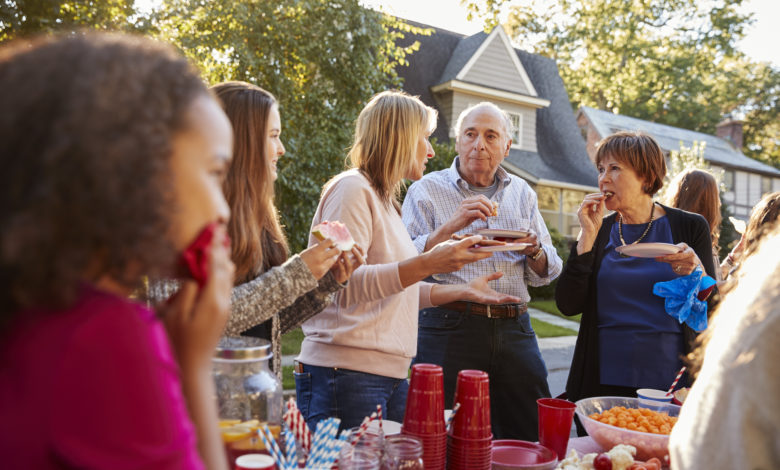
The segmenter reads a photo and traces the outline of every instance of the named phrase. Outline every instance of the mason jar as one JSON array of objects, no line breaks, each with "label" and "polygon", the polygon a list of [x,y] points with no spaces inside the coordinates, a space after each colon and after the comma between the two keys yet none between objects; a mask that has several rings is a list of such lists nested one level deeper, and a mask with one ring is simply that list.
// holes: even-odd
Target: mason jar
[{"label": "mason jar", "polygon": [[280,433],[283,409],[283,395],[282,386],[274,373],[270,370],[269,363],[272,356],[271,342],[265,339],[248,337],[223,337],[219,342],[213,362],[213,376],[215,381],[221,434],[231,469],[235,464],[236,458],[242,455],[252,453],[268,453],[256,431],[267,424],[278,441]]}]

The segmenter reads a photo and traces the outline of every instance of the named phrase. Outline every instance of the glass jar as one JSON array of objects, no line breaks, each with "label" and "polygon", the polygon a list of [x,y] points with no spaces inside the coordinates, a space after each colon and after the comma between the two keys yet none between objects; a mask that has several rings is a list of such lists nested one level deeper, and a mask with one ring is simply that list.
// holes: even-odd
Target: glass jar
[{"label": "glass jar", "polygon": [[424,470],[423,458],[423,448],[422,441],[414,436],[404,435],[395,435],[388,437],[385,443],[385,451],[382,463],[382,470]]},{"label": "glass jar", "polygon": [[351,444],[353,436],[359,431],[359,427],[350,429],[350,438],[342,445],[339,455],[339,469],[354,470],[379,470],[380,468],[384,445],[384,433],[377,427],[368,427],[354,446]]},{"label": "glass jar", "polygon": [[269,361],[273,355],[270,341],[264,339],[247,337],[224,337],[219,342],[213,362],[213,376],[215,381],[221,434],[225,445],[230,467],[233,467],[238,456],[250,453],[268,453],[257,434],[258,429],[267,424],[278,441],[280,435],[283,407],[282,385],[270,368]]}]

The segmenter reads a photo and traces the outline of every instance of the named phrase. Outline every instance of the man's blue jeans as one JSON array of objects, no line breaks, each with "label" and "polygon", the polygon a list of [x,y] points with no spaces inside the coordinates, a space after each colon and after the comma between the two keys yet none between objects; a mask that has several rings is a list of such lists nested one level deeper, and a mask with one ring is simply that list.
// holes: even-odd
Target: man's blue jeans
[{"label": "man's blue jeans", "polygon": [[547,372],[528,314],[511,319],[492,319],[482,316],[435,307],[419,311],[418,353],[414,363],[433,363],[443,366],[444,374],[445,407],[452,408],[458,372],[464,369],[476,369],[488,372],[490,383],[491,421],[495,439],[519,439],[533,442],[538,440],[538,417],[536,399],[550,396],[547,380]]},{"label": "man's blue jeans", "polygon": [[339,368],[320,367],[303,364],[303,373],[295,373],[296,392],[298,406],[307,423],[313,431],[319,421],[331,417],[338,417],[341,421],[340,430],[359,426],[365,417],[376,411],[377,404],[382,404],[383,418],[398,422],[403,422],[408,386],[407,379],[398,379]]}]

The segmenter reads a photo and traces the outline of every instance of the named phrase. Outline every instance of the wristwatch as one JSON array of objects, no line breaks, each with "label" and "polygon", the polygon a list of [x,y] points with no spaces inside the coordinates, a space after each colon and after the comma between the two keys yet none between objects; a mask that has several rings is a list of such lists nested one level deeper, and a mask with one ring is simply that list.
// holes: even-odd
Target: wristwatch
[{"label": "wristwatch", "polygon": [[531,260],[536,261],[541,257],[544,252],[541,243],[538,246],[538,251],[530,257]]}]

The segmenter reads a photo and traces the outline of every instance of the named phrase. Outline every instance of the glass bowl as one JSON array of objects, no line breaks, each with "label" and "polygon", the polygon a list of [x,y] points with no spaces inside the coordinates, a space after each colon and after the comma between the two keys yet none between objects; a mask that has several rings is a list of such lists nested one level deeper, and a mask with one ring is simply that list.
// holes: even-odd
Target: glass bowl
[{"label": "glass bowl", "polygon": [[597,443],[607,451],[618,444],[625,444],[634,446],[637,451],[636,459],[645,461],[654,457],[658,458],[663,462],[668,460],[668,447],[669,435],[657,434],[630,430],[595,421],[587,416],[596,413],[601,413],[614,407],[621,406],[628,408],[646,408],[658,412],[665,412],[672,416],[679,416],[680,407],[672,404],[661,404],[653,406],[640,405],[638,398],[620,397],[592,397],[577,401],[575,412],[586,431]]}]

